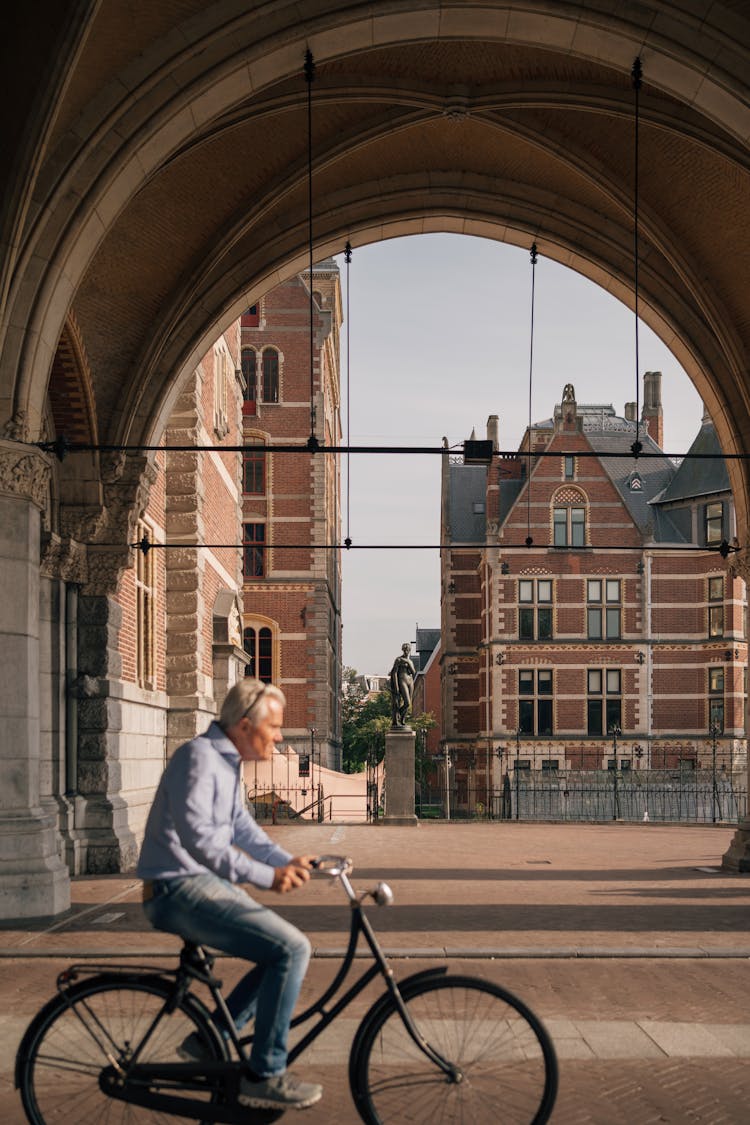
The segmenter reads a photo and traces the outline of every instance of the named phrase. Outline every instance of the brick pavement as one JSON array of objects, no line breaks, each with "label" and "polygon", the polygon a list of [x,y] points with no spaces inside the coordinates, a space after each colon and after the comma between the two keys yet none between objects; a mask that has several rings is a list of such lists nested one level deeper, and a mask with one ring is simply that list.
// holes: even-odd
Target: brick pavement
[{"label": "brick pavement", "polygon": [[[343,852],[355,858],[355,883],[366,887],[382,876],[393,886],[397,904],[374,912],[374,923],[401,976],[448,955],[452,965],[500,981],[520,995],[548,1023],[561,1060],[561,1089],[552,1122],[637,1125],[641,1122],[745,1123],[750,1095],[750,943],[747,932],[750,880],[718,869],[732,830],[657,826],[465,825],[430,824],[412,828],[318,825],[276,827],[272,833],[296,852]],[[0,992],[6,1014],[1,1025],[0,1120],[11,1125],[23,1120],[10,1077],[11,1056],[27,1020],[52,991],[54,978],[68,956],[166,956],[178,946],[174,938],[151,932],[140,917],[137,882],[128,876],[75,880],[73,909],[67,918],[0,929]],[[336,951],[343,948],[348,911],[339,888],[317,880],[301,893],[273,903],[311,934],[316,952],[304,993],[310,995],[334,972]],[[319,1074],[327,1087],[324,1102],[304,1114],[305,1125],[355,1122],[342,1063],[349,1040],[368,999],[361,998],[298,1065],[301,1074]],[[223,960],[220,971],[228,982],[238,970]]]}]

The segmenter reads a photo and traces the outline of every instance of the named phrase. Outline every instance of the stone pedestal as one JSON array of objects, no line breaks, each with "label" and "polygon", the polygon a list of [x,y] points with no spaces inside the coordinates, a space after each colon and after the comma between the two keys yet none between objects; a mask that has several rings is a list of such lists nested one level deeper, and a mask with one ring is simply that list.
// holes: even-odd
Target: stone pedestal
[{"label": "stone pedestal", "polygon": [[414,812],[415,774],[415,733],[412,729],[392,730],[386,733],[385,762],[385,816],[382,822],[387,825],[418,825],[418,820]]},{"label": "stone pedestal", "polygon": [[724,869],[745,873],[750,873],[750,818],[744,818],[739,824],[728,850],[723,857],[722,865]]}]

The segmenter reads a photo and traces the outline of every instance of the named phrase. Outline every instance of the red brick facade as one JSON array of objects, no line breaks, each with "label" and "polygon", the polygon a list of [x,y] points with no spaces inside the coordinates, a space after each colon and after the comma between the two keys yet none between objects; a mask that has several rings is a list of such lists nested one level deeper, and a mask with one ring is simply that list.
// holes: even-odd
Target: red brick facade
[{"label": "red brick facade", "polygon": [[[340,572],[337,551],[327,547],[340,539],[339,457],[305,451],[311,431],[322,445],[340,444],[339,339],[341,304],[338,268],[331,260],[314,267],[312,288],[313,414],[311,419],[311,299],[306,276],[294,278],[277,287],[241,319],[242,368],[247,382],[243,412],[244,439],[248,450],[244,477],[243,520],[247,543],[244,585],[244,646],[253,658],[249,671],[280,684],[288,699],[285,733],[290,744],[301,753],[309,750],[313,730],[317,755],[324,766],[341,769],[339,702],[341,676]],[[263,445],[294,444],[301,452],[262,454]]]},{"label": "red brick facade", "polygon": [[[730,770],[744,754],[746,691],[745,584],[732,575],[725,551],[734,532],[734,515],[723,461],[686,460],[679,468],[665,458],[648,433],[652,424],[661,436],[662,418],[655,373],[647,373],[648,405],[640,424],[616,416],[611,407],[578,406],[569,387],[552,420],[532,427],[513,461],[494,457],[489,468],[444,460],[442,493],[442,538],[454,546],[442,556],[442,742],[460,771],[470,761],[477,790],[499,788],[502,769],[496,751],[501,748],[508,767],[515,755],[532,769],[606,769],[613,760],[613,727],[618,738],[618,768],[701,767],[711,757],[713,724],[723,762]],[[717,449],[713,428],[705,418],[694,450]],[[651,457],[635,460],[630,449],[637,435]],[[497,450],[497,422],[491,418],[487,434]]]}]

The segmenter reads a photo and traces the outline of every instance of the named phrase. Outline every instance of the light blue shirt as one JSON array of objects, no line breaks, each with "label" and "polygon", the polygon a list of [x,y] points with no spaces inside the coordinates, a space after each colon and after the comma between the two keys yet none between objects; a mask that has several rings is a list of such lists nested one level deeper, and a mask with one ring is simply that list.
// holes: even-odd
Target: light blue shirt
[{"label": "light blue shirt", "polygon": [[274,867],[287,865],[292,855],[274,843],[249,814],[243,801],[240,775],[241,759],[235,746],[226,736],[217,722],[213,722],[205,733],[179,747],[170,760],[161,778],[148,819],[137,869],[138,877],[150,880],[211,872],[233,883],[251,883],[262,888],[271,888],[274,876]]}]

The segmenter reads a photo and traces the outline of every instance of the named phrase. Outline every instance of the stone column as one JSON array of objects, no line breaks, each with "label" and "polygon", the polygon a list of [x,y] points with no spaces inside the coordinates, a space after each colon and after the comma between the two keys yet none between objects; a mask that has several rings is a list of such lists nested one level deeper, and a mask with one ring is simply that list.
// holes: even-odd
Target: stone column
[{"label": "stone column", "polygon": [[74,832],[72,836],[80,865],[86,873],[112,873],[131,869],[137,860],[138,842],[130,824],[129,800],[122,793],[130,787],[128,780],[127,732],[123,730],[122,658],[118,647],[123,613],[116,595],[123,572],[133,564],[133,552],[128,545],[134,541],[136,520],[144,509],[157,472],[145,457],[117,455],[102,465],[103,504],[95,507],[68,505],[60,512],[61,532],[87,543],[86,576],[78,601],[77,628],[77,674],[75,684],[70,685],[77,698],[77,766],[76,791],[73,801]]},{"label": "stone column", "polygon": [[40,609],[40,799],[42,808],[56,817],[57,829],[61,843],[61,856],[72,876],[84,873],[84,855],[75,820],[76,812],[78,732],[77,657],[78,592],[87,580],[86,549],[79,543],[47,531],[42,537]]},{"label": "stone column", "polygon": [[386,733],[385,764],[385,815],[383,823],[393,825],[419,825],[414,811],[415,771],[415,746],[416,736],[413,730],[407,729],[392,729]]},{"label": "stone column", "polygon": [[[730,845],[722,860],[722,866],[726,869],[746,873],[750,873],[750,816],[746,816],[740,822]],[[745,550],[733,557],[730,572],[733,576],[742,578],[746,584],[750,584],[750,545]],[[747,773],[746,790],[750,795],[750,757],[747,753],[747,739],[749,731],[748,697],[745,702],[746,765]],[[745,625],[744,634],[748,639],[748,607],[745,611]]]},{"label": "stone column", "polygon": [[42,809],[40,802],[39,634],[40,558],[40,512],[46,506],[50,471],[47,459],[32,447],[0,439],[0,565],[4,588],[0,600],[0,727],[3,731],[0,754],[0,917],[23,918],[58,914],[70,907],[69,875],[59,855],[54,813]]}]

